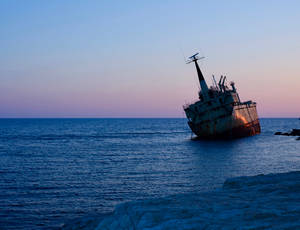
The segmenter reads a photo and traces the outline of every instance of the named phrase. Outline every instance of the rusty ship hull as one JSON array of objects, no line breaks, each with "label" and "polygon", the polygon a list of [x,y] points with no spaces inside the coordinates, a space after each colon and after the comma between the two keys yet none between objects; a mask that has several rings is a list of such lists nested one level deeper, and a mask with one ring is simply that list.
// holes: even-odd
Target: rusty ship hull
[{"label": "rusty ship hull", "polygon": [[256,135],[261,132],[260,124],[256,108],[256,103],[251,101],[241,102],[233,82],[230,83],[231,89],[225,84],[226,77],[222,75],[217,85],[214,76],[213,78],[215,85],[209,88],[207,86],[201,71],[197,63],[198,58],[197,54],[190,57],[190,62],[194,62],[196,67],[200,85],[199,100],[194,103],[188,104],[183,107],[187,118],[188,118],[188,124],[193,133],[197,135],[198,138],[212,139],[223,138],[236,138]]},{"label": "rusty ship hull", "polygon": [[[212,119],[196,123],[192,121],[189,121],[188,124],[192,131],[200,138],[206,139],[229,138],[235,138],[251,136],[258,134],[261,132],[260,124],[259,120],[257,116],[256,107],[255,105],[249,106],[234,106],[231,113],[221,117],[216,117]],[[213,114],[210,115],[213,116]]]}]

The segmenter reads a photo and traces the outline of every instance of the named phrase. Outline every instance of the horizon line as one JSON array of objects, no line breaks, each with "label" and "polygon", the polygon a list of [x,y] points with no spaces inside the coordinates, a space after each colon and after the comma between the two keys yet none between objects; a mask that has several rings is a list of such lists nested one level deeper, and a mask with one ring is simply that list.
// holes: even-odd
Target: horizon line
[{"label": "horizon line", "polygon": [[[188,119],[185,117],[0,117],[0,119]],[[277,119],[281,119],[283,118],[290,119],[300,119],[300,117],[262,117],[258,119],[262,119],[271,118]]]}]

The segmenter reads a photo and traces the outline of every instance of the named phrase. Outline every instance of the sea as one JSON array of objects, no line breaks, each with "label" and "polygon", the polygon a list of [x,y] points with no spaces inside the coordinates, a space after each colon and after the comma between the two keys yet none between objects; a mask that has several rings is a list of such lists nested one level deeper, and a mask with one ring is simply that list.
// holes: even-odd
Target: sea
[{"label": "sea", "polygon": [[232,140],[221,140],[215,141],[193,140],[186,119],[181,118],[175,119],[133,119],[0,119],[0,229],[60,229],[64,223],[89,216],[100,216],[105,213],[113,211],[116,205],[124,202],[142,199],[164,197],[172,194],[202,192],[220,188],[226,179],[232,177],[285,172],[300,170],[300,141],[291,136],[277,136],[273,134],[278,131],[287,132],[294,128],[300,128],[300,120],[295,118],[285,119],[275,119],[265,118],[261,119],[262,133],[256,136]]}]

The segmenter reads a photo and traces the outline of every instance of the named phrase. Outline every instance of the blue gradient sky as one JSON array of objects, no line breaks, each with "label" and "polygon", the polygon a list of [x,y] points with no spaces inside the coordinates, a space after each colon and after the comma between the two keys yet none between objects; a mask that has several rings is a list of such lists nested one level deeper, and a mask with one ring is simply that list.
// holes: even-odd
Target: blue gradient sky
[{"label": "blue gradient sky", "polygon": [[184,103],[193,101],[197,96],[198,84],[194,65],[185,65],[183,55],[188,56],[198,51],[207,58],[201,62],[201,67],[209,85],[211,84],[211,74],[226,74],[229,79],[235,81],[242,100],[255,100],[258,104],[258,109],[260,117],[300,117],[300,1],[69,1],[30,1],[1,0],[0,8],[0,117],[184,117],[182,107]]}]

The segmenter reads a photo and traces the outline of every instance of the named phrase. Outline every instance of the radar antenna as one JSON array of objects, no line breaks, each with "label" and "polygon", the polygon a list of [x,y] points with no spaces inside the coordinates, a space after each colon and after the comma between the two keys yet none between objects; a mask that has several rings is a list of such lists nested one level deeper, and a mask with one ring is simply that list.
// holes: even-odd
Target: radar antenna
[{"label": "radar antenna", "polygon": [[200,53],[197,53],[193,55],[188,58],[189,60],[185,63],[188,64],[192,62],[196,62],[198,60],[206,58],[204,56],[200,57],[198,57],[198,54]]}]

